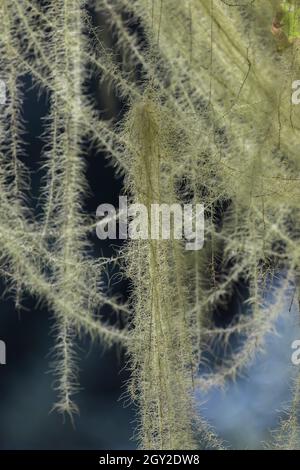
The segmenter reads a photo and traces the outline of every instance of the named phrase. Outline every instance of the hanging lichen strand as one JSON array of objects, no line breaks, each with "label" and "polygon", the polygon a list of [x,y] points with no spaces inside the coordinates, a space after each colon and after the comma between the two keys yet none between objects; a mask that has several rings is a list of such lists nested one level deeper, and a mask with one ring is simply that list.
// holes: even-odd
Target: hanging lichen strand
[{"label": "hanging lichen strand", "polygon": [[[78,387],[75,345],[77,336],[85,332],[105,345],[122,344],[127,350],[131,377],[128,394],[138,407],[137,439],[143,448],[165,449],[223,448],[195,408],[194,398],[197,391],[223,386],[237,377],[264,346],[266,334],[275,331],[276,320],[282,312],[289,314],[286,301],[292,286],[295,302],[299,296],[299,229],[300,163],[299,152],[300,109],[291,98],[300,77],[300,26],[298,1],[279,0],[227,2],[222,0],[72,0],[34,1],[2,0],[0,4],[0,78],[5,84],[5,103],[0,105],[0,240],[1,272],[21,309],[23,291],[45,301],[54,314],[56,338],[55,358],[58,398],[55,408],[72,416],[78,410],[72,398]],[[131,281],[130,309],[102,293],[101,277],[109,260],[91,258],[88,253],[88,237],[96,222],[84,213],[84,199],[88,190],[85,174],[86,158],[83,142],[92,142],[109,157],[119,173],[124,175],[126,193],[132,203],[142,205],[150,215],[152,204],[203,203],[205,208],[205,244],[202,250],[186,251],[183,242],[172,237],[167,240],[150,237],[154,221],[149,217],[146,229],[148,237],[128,240],[120,255],[125,276]],[[27,195],[31,177],[26,170],[25,126],[22,120],[24,77],[29,77],[48,97],[49,113],[44,122],[43,149],[39,162],[45,176],[40,189],[41,215],[36,219]],[[100,84],[109,84],[123,100],[125,112],[121,122],[109,122],[104,120],[86,86],[92,74],[100,78]],[[299,380],[295,381],[289,415],[280,422],[270,446],[278,448],[299,448]],[[220,305],[226,309],[236,284],[241,281],[248,287],[249,295],[242,312],[228,326],[216,327],[214,319]],[[102,44],[88,12],[94,10],[104,14],[114,36],[114,50],[110,51]],[[123,330],[104,324],[98,314],[104,303],[130,320],[130,328]],[[225,350],[233,337],[242,338],[241,345],[214,362],[213,347],[216,343]],[[272,278],[280,273],[284,278],[280,286],[270,287]],[[207,351],[212,357],[210,367],[200,373]]]},{"label": "hanging lichen strand", "polygon": [[[191,330],[187,315],[188,309],[184,264],[180,242],[176,240],[160,240],[150,239],[143,241],[139,240],[131,242],[127,250],[129,263],[128,272],[133,281],[134,332],[131,345],[133,376],[131,386],[132,397],[136,397],[140,411],[141,433],[142,447],[150,449],[175,449],[181,446],[186,449],[195,448],[192,423],[194,414],[192,408],[193,376],[191,350]],[[128,161],[130,168],[127,178],[129,189],[135,203],[143,204],[151,215],[151,205],[155,203],[162,204],[176,201],[172,171],[172,138],[168,124],[168,115],[159,104],[148,96],[140,102],[133,104],[129,115],[124,138],[130,142]],[[153,228],[153,221],[149,215],[148,228],[150,235]]]},{"label": "hanging lichen strand", "polygon": [[[0,5],[1,16],[5,19],[0,31],[0,63],[6,88],[6,100],[0,114],[1,196],[1,250],[2,272],[7,278],[9,287],[16,291],[16,303],[20,304],[20,296],[23,290],[46,302],[55,315],[56,322],[55,329],[57,343],[54,352],[58,395],[57,410],[71,415],[78,409],[72,400],[77,384],[74,350],[75,337],[84,332],[90,334],[93,339],[99,338],[104,345],[125,341],[126,333],[102,324],[98,316],[99,307],[107,303],[115,310],[126,309],[101,293],[101,273],[105,265],[105,259],[93,260],[87,253],[87,238],[90,222],[81,208],[86,189],[84,169],[85,157],[81,148],[81,141],[88,132],[87,127],[81,124],[85,112],[92,119],[92,110],[87,111],[88,99],[83,86],[86,69],[86,46],[87,36],[84,30],[85,2],[70,0],[49,3],[42,9],[34,2],[3,1]],[[46,173],[41,190],[43,214],[39,220],[35,220],[25,197],[29,176],[25,179],[23,166],[25,148],[22,144],[22,106],[20,98],[21,81],[26,74],[30,75],[33,81],[48,92],[50,113],[45,120],[44,149],[40,159],[40,165]]]}]

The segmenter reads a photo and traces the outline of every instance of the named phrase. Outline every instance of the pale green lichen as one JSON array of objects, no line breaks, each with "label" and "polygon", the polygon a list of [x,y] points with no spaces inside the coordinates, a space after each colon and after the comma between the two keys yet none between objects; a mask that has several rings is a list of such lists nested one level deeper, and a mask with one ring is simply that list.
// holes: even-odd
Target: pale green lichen
[{"label": "pale green lichen", "polygon": [[[55,314],[57,325],[56,365],[58,397],[56,408],[71,415],[77,410],[72,397],[78,386],[73,346],[75,337],[83,331],[107,344],[122,343],[128,350],[132,376],[128,389],[139,410],[138,440],[143,448],[172,449],[222,446],[202,418],[196,418],[194,393],[198,386],[206,390],[235,378],[263,347],[266,334],[275,330],[275,323],[285,304],[288,285],[292,281],[298,290],[300,248],[299,243],[299,146],[300,110],[291,101],[293,81],[300,78],[298,23],[285,12],[277,25],[278,13],[287,2],[274,1],[170,0],[59,0],[46,2],[42,8],[36,1],[2,0],[0,10],[3,20],[0,32],[0,66],[7,89],[7,102],[0,115],[0,238],[2,271],[16,291],[16,299],[20,304],[23,289],[46,301]],[[125,275],[132,281],[131,328],[122,331],[102,323],[96,314],[104,303],[126,313],[128,308],[102,294],[100,280],[106,261],[89,259],[86,249],[88,232],[94,228],[83,212],[82,199],[87,190],[82,142],[87,136],[111,157],[116,169],[125,176],[125,191],[132,201],[150,207],[152,203],[203,202],[206,212],[206,239],[203,251],[187,252],[179,240],[130,240],[121,255]],[[27,206],[25,195],[28,176],[20,158],[23,125],[21,116],[22,96],[21,77],[29,73],[36,84],[49,93],[50,112],[45,124],[44,147],[41,164],[47,175],[42,190],[43,217],[37,221]],[[88,66],[100,75],[100,83],[108,82],[128,106],[123,121],[115,125],[102,119],[84,87]],[[230,298],[233,287],[241,278],[249,287],[248,307],[252,315],[240,315],[228,328],[216,328],[212,313]],[[274,447],[299,448],[299,385],[295,385],[291,411],[275,434]],[[225,346],[233,335],[243,335],[243,346],[203,375],[198,373],[205,352],[217,341]],[[87,12],[87,6],[104,13],[116,39],[115,48],[124,61],[102,44]],[[286,272],[286,280],[275,291],[273,305],[266,305],[265,297],[269,278],[279,270]],[[143,36],[129,26],[132,18],[142,26]],[[287,37],[284,48],[281,32]],[[297,8],[297,1],[288,4]]]}]

